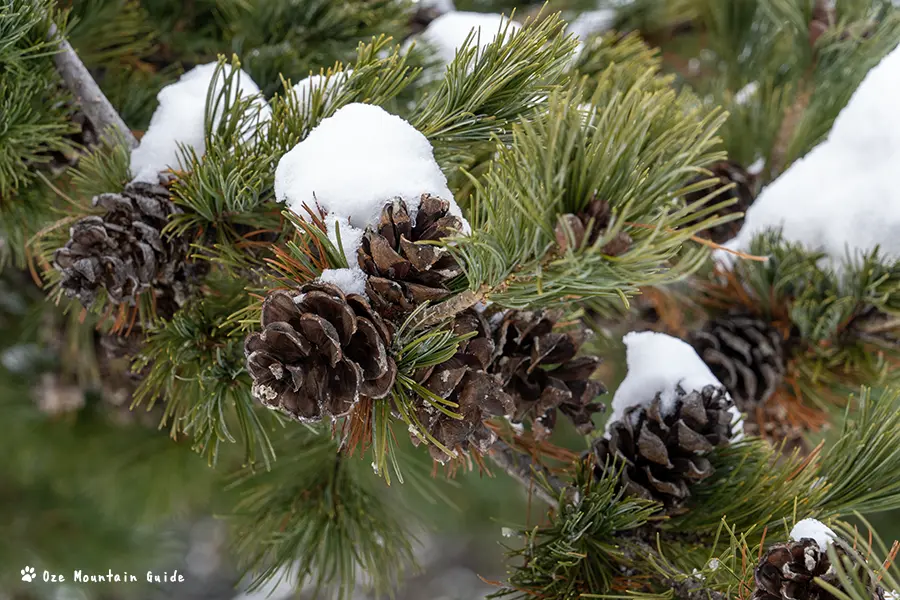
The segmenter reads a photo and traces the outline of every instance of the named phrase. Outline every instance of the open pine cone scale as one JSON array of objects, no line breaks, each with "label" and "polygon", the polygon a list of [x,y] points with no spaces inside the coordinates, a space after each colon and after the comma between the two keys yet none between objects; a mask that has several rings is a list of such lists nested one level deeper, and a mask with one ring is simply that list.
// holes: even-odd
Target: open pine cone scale
[{"label": "open pine cone scale", "polygon": [[369,307],[365,299],[352,295],[346,296],[335,287],[327,284],[306,284],[298,296],[286,290],[275,290],[268,295],[263,305],[261,322],[263,331],[249,335],[244,345],[249,370],[254,381],[253,394],[264,404],[302,420],[316,420],[324,416],[345,416],[362,395],[379,399],[390,393],[398,368],[388,352],[391,335],[390,329]]}]

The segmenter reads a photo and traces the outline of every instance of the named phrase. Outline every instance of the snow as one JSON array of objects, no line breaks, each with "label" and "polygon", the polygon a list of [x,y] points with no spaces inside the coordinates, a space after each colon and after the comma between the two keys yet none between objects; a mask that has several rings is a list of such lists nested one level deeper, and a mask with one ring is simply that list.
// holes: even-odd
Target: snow
[{"label": "snow", "polygon": [[352,294],[365,295],[366,275],[359,267],[354,267],[350,268],[330,269],[324,270],[318,279],[319,282],[332,284],[340,289],[346,294]]},{"label": "snow", "polygon": [[[303,206],[319,207],[327,213],[329,236],[335,241],[333,222],[339,221],[342,240],[349,264],[355,264],[355,250],[364,229],[378,221],[383,205],[398,197],[407,202],[413,220],[422,195],[426,193],[450,201],[450,213],[462,218],[462,213],[447,185],[447,180],[434,158],[432,147],[426,138],[407,122],[377,106],[355,103],[343,107],[322,122],[303,140],[280,159],[275,174],[275,196],[303,219],[308,216]],[[463,219],[463,232],[469,232],[468,223]]]},{"label": "snow", "polygon": [[790,533],[791,540],[798,541],[804,538],[809,538],[816,541],[821,551],[825,552],[827,548],[837,536],[832,530],[819,521],[811,518],[807,518],[796,523]]},{"label": "snow", "polygon": [[475,30],[472,42],[480,49],[493,42],[500,32],[506,30],[509,35],[520,29],[521,25],[500,14],[456,11],[444,14],[432,21],[429,25],[420,35],[419,39],[435,50],[438,58],[445,64],[451,63],[457,52],[471,32]]},{"label": "snow", "polygon": [[455,11],[455,5],[453,0],[413,0],[417,7],[426,10],[433,10],[440,14],[442,14]]},{"label": "snow", "polygon": [[[652,332],[632,332],[624,335],[628,373],[616,392],[612,404],[612,413],[607,422],[607,432],[614,421],[622,419],[628,408],[650,404],[659,393],[663,414],[671,413],[675,406],[679,387],[685,392],[699,391],[707,385],[722,386],[692,347],[682,340],[662,333]],[[743,438],[743,430],[740,413],[732,406],[731,411],[734,416],[733,423],[736,433],[732,441],[736,442]]]},{"label": "snow", "polygon": [[762,172],[766,165],[766,160],[762,157],[758,157],[754,162],[747,166],[747,172],[752,175],[758,175]]},{"label": "snow", "polygon": [[569,24],[567,32],[576,35],[583,44],[591,35],[609,30],[614,24],[616,15],[615,11],[609,8],[582,12],[576,19]]},{"label": "snow", "polygon": [[734,100],[737,105],[744,105],[748,103],[758,91],[759,85],[757,81],[751,81],[735,93]]},{"label": "snow", "polygon": [[323,74],[312,75],[298,82],[291,88],[291,92],[297,100],[302,112],[308,104],[309,99],[316,90],[321,90],[323,104],[327,107],[342,90],[343,86],[352,74],[352,68],[347,70],[335,73],[329,77]]},{"label": "snow", "polygon": [[[184,170],[188,165],[182,165],[179,144],[192,148],[201,156],[205,151],[205,113],[207,96],[218,63],[209,63],[195,67],[180,77],[178,81],[163,88],[157,95],[158,105],[152,116],[149,127],[141,139],[139,146],[132,151],[130,169],[135,181],[157,183],[159,173],[169,169]],[[243,99],[259,94],[259,88],[245,72],[240,70],[238,92]],[[272,111],[261,96],[257,103],[260,110],[260,122],[268,122]],[[216,79],[215,94],[222,88],[223,76]],[[222,75],[227,76],[231,71],[231,65],[225,65]],[[222,115],[213,115],[213,123],[217,123]],[[254,132],[247,132],[246,139],[251,138]]]},{"label": "snow", "polygon": [[335,248],[343,249],[344,255],[348,265],[357,265],[357,252],[362,243],[364,233],[363,229],[350,225],[349,218],[333,212],[328,214],[325,218],[327,236]]},{"label": "snow", "polygon": [[[744,225],[737,237],[726,245],[732,249],[747,251],[754,237],[767,230],[780,230],[787,241],[798,243],[811,250],[825,252],[831,267],[840,268],[849,254],[851,258],[879,246],[886,258],[900,258],[900,188],[896,181],[896,167],[900,162],[900,105],[895,101],[900,94],[900,49],[896,49],[869,72],[837,119],[827,139],[794,164],[763,191],[747,212]],[[716,258],[727,265],[732,259],[720,250]]]}]

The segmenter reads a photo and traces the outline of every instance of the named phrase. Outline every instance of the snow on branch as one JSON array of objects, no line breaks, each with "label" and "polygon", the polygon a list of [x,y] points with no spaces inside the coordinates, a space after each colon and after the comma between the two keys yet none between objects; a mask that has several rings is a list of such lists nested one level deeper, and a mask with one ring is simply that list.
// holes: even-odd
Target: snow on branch
[{"label": "snow on branch", "polygon": [[[838,266],[847,258],[870,252],[878,246],[885,255],[900,259],[900,188],[896,183],[896,167],[900,159],[900,111],[896,99],[900,93],[900,48],[892,52],[870,71],[837,119],[827,139],[798,161],[762,192],[747,213],[745,223],[739,234],[728,246],[740,250],[748,250],[755,237],[768,230],[780,230],[786,241],[798,243],[812,251],[823,251],[833,266]],[[730,263],[730,258],[719,252],[722,262]]]},{"label": "snow on branch", "polygon": [[[138,147],[133,150],[131,158],[131,172],[136,181],[156,182],[159,173],[168,169],[185,169],[188,165],[182,164],[182,148],[192,149],[200,156],[206,151],[206,122],[211,119],[213,130],[222,118],[222,107],[218,106],[211,118],[206,115],[208,98],[215,98],[224,89],[225,81],[232,72],[233,67],[225,63],[220,70],[219,63],[214,62],[197,66],[181,76],[178,81],[163,88],[157,96],[159,104],[152,116],[150,124]],[[235,89],[228,92],[237,98],[255,98],[260,92],[259,86],[241,69],[235,79]],[[266,102],[260,98],[253,103],[259,108],[259,123],[266,123],[270,117],[271,110]],[[253,132],[247,132],[247,137],[252,137]]]}]

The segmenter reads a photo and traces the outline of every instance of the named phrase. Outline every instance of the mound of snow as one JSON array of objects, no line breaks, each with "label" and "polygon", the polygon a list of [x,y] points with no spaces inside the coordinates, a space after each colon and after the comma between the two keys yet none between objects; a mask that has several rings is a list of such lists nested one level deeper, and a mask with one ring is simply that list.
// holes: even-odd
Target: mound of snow
[{"label": "mound of snow", "polygon": [[[877,245],[889,257],[900,258],[900,188],[896,181],[896,168],[900,161],[900,105],[894,99],[900,95],[900,49],[896,49],[870,71],[836,120],[827,139],[794,164],[762,192],[747,212],[745,222],[737,237],[728,244],[729,248],[747,251],[754,237],[767,230],[779,228],[787,241],[799,243],[812,250],[826,253],[833,266],[839,266],[846,257],[873,250]],[[717,257],[727,265],[732,259],[720,251]]]},{"label": "mound of snow", "polygon": [[[167,169],[185,169],[188,165],[182,165],[179,144],[192,148],[201,156],[205,151],[205,118],[206,100],[218,63],[209,63],[195,67],[180,77],[178,81],[163,88],[157,95],[158,105],[152,116],[149,127],[143,136],[138,147],[131,152],[130,170],[135,181],[157,183],[159,174]],[[239,84],[235,92],[243,98],[256,96],[261,91],[250,77],[242,69],[239,74]],[[271,109],[261,96],[258,101],[260,123],[268,122],[271,115]],[[223,77],[219,77],[212,94],[220,93]],[[230,75],[232,67],[225,64],[223,76]],[[213,115],[214,126],[221,118],[221,113]],[[248,139],[254,132],[248,132]]]},{"label": "mound of snow", "polygon": [[[319,207],[326,212],[329,236],[335,241],[334,222],[339,220],[341,241],[350,264],[356,264],[356,251],[362,231],[368,226],[377,223],[383,206],[397,197],[405,200],[414,219],[422,195],[426,193],[450,201],[450,213],[462,218],[462,214],[447,185],[447,180],[434,158],[432,147],[426,138],[407,122],[377,106],[355,103],[343,107],[322,122],[302,141],[282,157],[276,169],[275,186],[276,197],[302,218],[309,216],[302,206]],[[464,222],[464,231],[468,231],[468,223]]]},{"label": "mound of snow", "polygon": [[[688,393],[701,390],[708,385],[723,387],[691,346],[682,340],[662,333],[652,332],[633,332],[625,335],[622,341],[626,344],[627,375],[615,393],[612,404],[612,412],[607,423],[607,430],[612,422],[621,419],[630,407],[648,405],[659,393],[663,414],[671,413],[679,396],[678,388]],[[731,407],[736,434],[732,441],[737,441],[743,437],[742,432],[741,416],[736,407]]]},{"label": "mound of snow", "polygon": [[493,42],[501,31],[505,30],[510,34],[520,29],[521,25],[500,14],[457,11],[445,13],[431,22],[425,30],[420,34],[419,39],[435,50],[438,57],[445,64],[449,64],[454,58],[457,52],[466,40],[470,33],[474,31],[472,43],[482,48]]},{"label": "mound of snow", "polygon": [[812,539],[816,541],[821,551],[824,552],[837,536],[834,531],[829,528],[819,521],[811,518],[807,518],[796,523],[790,533],[791,540],[798,541],[804,538]]}]

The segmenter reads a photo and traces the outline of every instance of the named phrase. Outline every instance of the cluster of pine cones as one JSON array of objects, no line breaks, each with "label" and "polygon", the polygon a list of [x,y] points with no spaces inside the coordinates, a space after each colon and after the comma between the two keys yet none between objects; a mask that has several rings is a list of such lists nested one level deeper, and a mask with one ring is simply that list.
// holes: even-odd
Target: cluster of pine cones
[{"label": "cluster of pine cones", "polygon": [[[358,265],[367,274],[366,295],[346,294],[333,285],[313,282],[292,291],[274,290],[264,300],[260,330],[246,339],[245,349],[255,397],[263,404],[304,422],[346,416],[362,397],[387,400],[398,375],[395,345],[397,327],[423,302],[437,303],[451,296],[451,283],[462,271],[450,253],[433,242],[459,234],[463,223],[450,213],[448,202],[426,195],[421,198],[414,222],[404,201],[396,200],[385,205],[378,224],[365,232],[358,253]],[[494,313],[489,322],[487,312],[469,307],[456,315],[449,326],[457,335],[466,337],[449,360],[404,374],[432,396],[455,403],[452,417],[420,397],[413,416],[425,431],[409,427],[415,444],[428,436],[439,443],[428,448],[435,459],[443,462],[451,457],[446,453],[473,448],[485,453],[497,437],[484,423],[490,417],[503,416],[518,424],[528,419],[537,438],[548,435],[562,412],[585,434],[593,428],[590,416],[601,408],[594,399],[606,389],[592,377],[600,361],[597,357],[577,357],[584,339],[578,334],[557,331],[557,316],[550,312],[507,311]]]},{"label": "cluster of pine cones", "polygon": [[189,238],[168,236],[162,232],[171,216],[181,211],[172,201],[169,189],[164,185],[139,182],[131,182],[121,192],[101,194],[93,198],[92,204],[100,213],[79,219],[70,229],[70,240],[54,254],[54,265],[59,272],[61,288],[67,296],[77,298],[84,306],[91,306],[102,291],[110,304],[134,306],[142,293],[152,292],[158,315],[169,317],[185,302],[192,286],[202,277],[205,263],[189,261]]}]

